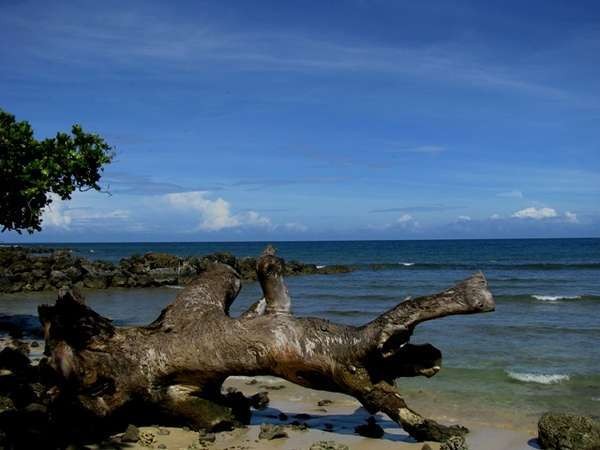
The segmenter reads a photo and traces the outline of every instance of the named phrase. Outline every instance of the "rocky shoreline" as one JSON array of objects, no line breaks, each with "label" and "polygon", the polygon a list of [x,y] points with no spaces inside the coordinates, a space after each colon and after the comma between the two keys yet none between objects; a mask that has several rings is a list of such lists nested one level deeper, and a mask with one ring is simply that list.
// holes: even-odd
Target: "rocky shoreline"
[{"label": "rocky shoreline", "polygon": [[[122,259],[116,264],[110,262],[87,259],[76,255],[69,249],[50,249],[42,247],[0,247],[0,293],[54,290],[63,287],[72,287],[93,289],[154,287],[169,285],[185,285],[205,270],[211,263],[218,262],[228,264],[236,269],[244,281],[254,281],[256,277],[256,258],[238,258],[229,253],[216,253],[203,256],[179,257],[175,255],[162,253],[147,253],[143,255],[134,255]],[[291,261],[285,265],[285,276],[346,273],[351,271],[351,267],[340,265],[325,266]]]}]

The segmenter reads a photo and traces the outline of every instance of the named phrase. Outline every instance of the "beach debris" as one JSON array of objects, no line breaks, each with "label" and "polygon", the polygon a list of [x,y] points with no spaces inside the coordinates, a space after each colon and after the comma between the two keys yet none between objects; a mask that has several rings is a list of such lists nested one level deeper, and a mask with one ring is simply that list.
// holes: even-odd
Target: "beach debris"
[{"label": "beach debris", "polygon": [[[407,406],[394,384],[399,377],[434,376],[441,368],[441,351],[430,344],[416,345],[409,342],[416,326],[423,322],[451,315],[493,312],[495,304],[483,274],[477,273],[443,292],[402,301],[396,306],[363,326],[339,324],[316,318],[296,318],[291,311],[291,297],[284,280],[292,266],[276,256],[275,248],[268,246],[260,257],[252,262],[263,296],[238,317],[232,318],[228,312],[242,286],[241,262],[230,255],[220,254],[211,260],[198,260],[200,272],[190,271],[186,285],[153,323],[144,326],[121,328],[89,307],[77,290],[62,289],[54,306],[39,306],[40,320],[45,331],[46,358],[39,363],[52,373],[49,389],[65,403],[101,420],[127,407],[144,404],[144,414],[156,410],[197,430],[225,431],[250,422],[251,408],[264,408],[269,398],[262,392],[250,397],[236,390],[222,391],[223,381],[231,375],[271,375],[311,388],[351,394],[372,414],[382,411],[417,440],[444,442],[450,437],[467,433],[467,429],[458,425],[446,426],[425,418]],[[130,270],[140,266],[140,275],[155,280],[172,276],[162,270],[165,265],[187,273],[181,260],[170,255],[148,254],[120,262]],[[87,274],[110,267],[81,265]],[[267,390],[283,389],[286,384],[260,385]],[[52,269],[68,272],[70,259],[65,258],[65,266]],[[295,416],[302,420],[311,416]]]},{"label": "beach debris", "polygon": [[122,434],[121,438],[121,442],[128,443],[136,443],[139,441],[140,437],[140,432],[138,428],[134,425],[131,424],[127,426],[126,431]]},{"label": "beach debris", "polygon": [[329,405],[333,403],[333,401],[328,399],[322,399],[324,400],[319,400],[317,403],[318,406],[325,406]]},{"label": "beach debris", "polygon": [[367,423],[355,427],[355,432],[360,435],[366,437],[373,438],[377,439],[382,437],[384,435],[384,431],[382,427],[376,423],[375,418],[371,416],[367,419]]},{"label": "beach debris", "polygon": [[600,420],[591,417],[572,414],[547,412],[541,417],[538,423],[538,441],[542,449],[561,450],[567,449],[588,450],[595,450],[600,448]]},{"label": "beach debris", "polygon": [[331,441],[319,441],[312,444],[309,450],[349,450],[349,447],[347,445],[329,440]]},{"label": "beach debris", "polygon": [[255,385],[259,382],[254,378],[253,378],[245,383],[247,385]]},{"label": "beach debris", "polygon": [[468,450],[468,446],[466,443],[464,436],[456,435],[458,436],[452,436],[442,443],[439,450]]},{"label": "beach debris", "polygon": [[260,425],[260,430],[258,438],[262,440],[270,440],[282,438],[287,438],[288,434],[283,427],[279,425],[269,424],[264,423]]}]

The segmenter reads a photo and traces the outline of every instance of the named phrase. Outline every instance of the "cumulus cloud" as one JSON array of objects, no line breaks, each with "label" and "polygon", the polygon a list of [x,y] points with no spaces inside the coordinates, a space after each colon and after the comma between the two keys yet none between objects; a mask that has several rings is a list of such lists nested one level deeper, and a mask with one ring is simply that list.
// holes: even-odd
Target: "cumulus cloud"
[{"label": "cumulus cloud", "polygon": [[530,207],[518,211],[512,214],[512,217],[522,219],[532,219],[539,220],[557,217],[559,215],[555,209],[547,207],[535,208],[537,207]]},{"label": "cumulus cloud", "polygon": [[167,203],[173,208],[185,211],[190,211],[200,215],[200,220],[197,229],[208,231],[217,231],[230,228],[245,226],[271,227],[271,220],[267,217],[261,215],[255,211],[247,211],[243,213],[235,214],[231,213],[231,207],[230,203],[220,197],[214,200],[207,198],[208,192],[204,191],[189,191],[191,192],[172,193],[164,196]]},{"label": "cumulus cloud", "polygon": [[71,200],[65,201],[61,200],[57,194],[51,193],[48,197],[53,201],[43,210],[42,217],[42,224],[43,228],[50,228],[68,230],[75,228],[104,225],[113,221],[127,221],[130,217],[130,210],[118,209],[106,211],[96,209],[88,207],[69,207]]},{"label": "cumulus cloud", "polygon": [[49,198],[53,201],[45,207],[42,213],[42,223],[44,227],[51,227],[69,230],[72,220],[71,212],[66,209],[64,203],[57,194],[50,193]]},{"label": "cumulus cloud", "polygon": [[578,223],[578,219],[576,213],[570,212],[571,211],[566,211],[565,214],[565,218],[567,222],[574,223]]}]

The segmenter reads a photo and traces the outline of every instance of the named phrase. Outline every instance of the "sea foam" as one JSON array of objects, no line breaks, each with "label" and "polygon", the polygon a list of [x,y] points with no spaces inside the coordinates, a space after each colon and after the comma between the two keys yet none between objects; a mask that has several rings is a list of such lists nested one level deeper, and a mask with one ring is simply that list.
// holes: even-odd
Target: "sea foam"
[{"label": "sea foam", "polygon": [[398,263],[401,264],[403,266],[410,267],[408,266],[412,266],[416,263],[410,262],[402,262]]},{"label": "sea foam", "polygon": [[548,295],[533,295],[531,296],[537,300],[544,301],[551,301],[568,300],[572,300],[579,299],[582,297],[578,295],[572,296],[558,295],[554,296]]},{"label": "sea foam", "polygon": [[521,373],[517,372],[507,371],[507,375],[511,378],[523,382],[528,382],[542,384],[556,384],[570,379],[569,375],[561,374],[550,374],[528,373]]}]

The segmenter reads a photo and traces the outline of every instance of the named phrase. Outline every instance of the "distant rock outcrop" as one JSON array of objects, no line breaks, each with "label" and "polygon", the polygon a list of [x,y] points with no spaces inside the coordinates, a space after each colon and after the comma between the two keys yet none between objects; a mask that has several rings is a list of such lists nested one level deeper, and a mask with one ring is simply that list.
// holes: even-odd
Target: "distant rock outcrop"
[{"label": "distant rock outcrop", "polygon": [[[171,254],[157,253],[150,253],[123,258],[118,264],[103,261],[91,260],[75,255],[69,250],[61,249],[57,250],[35,247],[0,247],[0,292],[11,293],[26,291],[54,290],[63,287],[73,287],[93,289],[103,289],[111,287],[127,288],[172,285],[185,285],[202,272],[213,262],[225,263],[235,268],[243,280],[252,281],[256,280],[256,258],[238,258],[228,253],[216,253],[199,257],[195,256],[182,258]],[[319,266],[292,261],[285,264],[285,276],[316,274],[326,274],[345,273],[352,270],[346,266]]]}]

